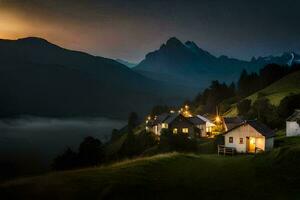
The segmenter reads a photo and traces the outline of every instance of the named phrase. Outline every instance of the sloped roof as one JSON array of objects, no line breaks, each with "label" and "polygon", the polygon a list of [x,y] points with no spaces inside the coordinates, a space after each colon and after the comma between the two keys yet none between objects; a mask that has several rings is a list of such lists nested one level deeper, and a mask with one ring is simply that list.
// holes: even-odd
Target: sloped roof
[{"label": "sloped roof", "polygon": [[169,116],[162,122],[169,124],[170,123],[177,118],[177,116],[181,115],[178,113],[170,113]]},{"label": "sloped roof", "polygon": [[292,115],[287,118],[287,121],[295,121],[300,120],[300,110],[298,109],[296,109]]},{"label": "sloped roof", "polygon": [[[182,115],[179,113],[164,113],[158,116],[157,117],[155,121],[154,119],[153,125],[155,125],[161,123],[165,123],[169,124],[173,121],[180,115]],[[203,120],[199,118],[194,116],[195,117],[184,117],[185,119],[194,125],[204,124],[207,123]]]},{"label": "sloped roof", "polygon": [[169,113],[164,113],[162,114],[157,116],[156,120],[155,121],[156,123],[160,123],[164,122],[164,121],[168,116],[169,118]]},{"label": "sloped roof", "polygon": [[248,124],[251,126],[257,131],[263,135],[268,138],[273,137],[275,136],[275,132],[268,127],[264,124],[257,121],[258,120],[254,120],[252,121],[248,121]]},{"label": "sloped roof", "polygon": [[237,128],[242,127],[240,126],[245,125],[247,124],[254,128],[255,130],[267,138],[270,138],[275,136],[275,132],[268,127],[262,123],[261,123],[256,120],[251,120],[247,121],[244,121],[237,126],[236,126],[229,130],[222,134],[224,134],[224,135],[236,129]]},{"label": "sloped roof", "polygon": [[228,130],[230,130],[240,125],[240,124],[244,122],[244,120],[242,118],[238,117],[224,117],[223,120]]},{"label": "sloped roof", "polygon": [[161,123],[169,123],[173,121],[179,114],[180,113],[164,113],[162,114],[157,116],[155,120],[152,120],[154,121],[150,124],[153,126]]},{"label": "sloped roof", "polygon": [[215,126],[215,124],[210,120],[203,116],[199,115],[196,116],[210,125],[208,126]]},{"label": "sloped roof", "polygon": [[225,117],[223,118],[225,123],[228,124],[239,124],[245,121],[240,117]]},{"label": "sloped roof", "polygon": [[188,117],[190,118],[186,118],[195,125],[205,124],[206,122],[200,118],[198,117]]}]

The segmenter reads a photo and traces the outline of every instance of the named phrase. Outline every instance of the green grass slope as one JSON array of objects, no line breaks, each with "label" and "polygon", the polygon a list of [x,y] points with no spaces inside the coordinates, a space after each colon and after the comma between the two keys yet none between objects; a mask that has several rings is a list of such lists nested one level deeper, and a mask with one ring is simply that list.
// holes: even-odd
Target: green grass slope
[{"label": "green grass slope", "polygon": [[41,176],[17,179],[0,184],[0,196],[12,199],[131,199],[245,199],[299,199],[300,195],[299,191],[300,173],[298,169],[300,162],[300,138],[282,138],[276,144],[281,146],[270,153],[254,156],[250,155],[230,156],[204,155],[177,153],[162,154],[151,157],[141,158],[125,161],[107,166],[62,172],[52,173]]},{"label": "green grass slope", "polygon": [[262,93],[266,95],[266,98],[268,98],[272,104],[277,106],[283,98],[287,96],[291,93],[295,93],[296,94],[300,93],[300,71],[299,71],[288,75],[279,80],[267,87],[255,93],[248,97],[246,98],[252,100],[252,102],[256,100],[258,95],[258,93]]},{"label": "green grass slope", "polygon": [[[288,75],[279,80],[265,88],[253,94],[246,98],[252,100],[253,103],[257,98],[259,93],[265,94],[263,95],[270,100],[271,104],[277,106],[279,105],[281,100],[285,97],[292,93],[296,94],[300,93],[300,71],[299,71]],[[235,116],[238,114],[236,104],[233,104],[231,108],[224,114],[224,116],[231,117]]]}]

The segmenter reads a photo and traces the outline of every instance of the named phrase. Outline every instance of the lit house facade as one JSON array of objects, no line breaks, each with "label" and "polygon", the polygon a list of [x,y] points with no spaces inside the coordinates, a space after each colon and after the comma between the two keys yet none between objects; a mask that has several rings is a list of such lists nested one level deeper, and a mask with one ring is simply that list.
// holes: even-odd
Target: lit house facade
[{"label": "lit house facade", "polygon": [[275,133],[270,129],[263,124],[262,124],[257,121],[244,121],[244,122],[237,126],[229,130],[223,134],[225,142],[224,140],[225,147],[233,148],[239,153],[254,153],[262,151],[267,151],[272,149],[274,144],[274,139]]},{"label": "lit house facade", "polygon": [[207,134],[211,134],[215,126],[216,128],[216,125],[210,120],[203,116],[199,115],[197,115],[197,117],[204,121],[206,126],[206,132]]},{"label": "lit house facade", "polygon": [[300,110],[295,110],[293,114],[286,120],[286,134],[288,137],[291,136],[300,136]]}]

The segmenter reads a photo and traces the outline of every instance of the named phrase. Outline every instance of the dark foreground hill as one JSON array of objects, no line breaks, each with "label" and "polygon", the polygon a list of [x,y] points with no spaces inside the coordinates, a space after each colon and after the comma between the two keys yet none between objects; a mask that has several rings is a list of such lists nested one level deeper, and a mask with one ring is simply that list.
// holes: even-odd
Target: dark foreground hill
[{"label": "dark foreground hill", "polygon": [[98,116],[121,117],[127,116],[130,111],[145,112],[152,106],[159,103],[174,103],[182,101],[188,94],[178,88],[169,86],[147,78],[133,71],[127,67],[113,60],[84,53],[65,49],[50,43],[44,39],[36,38],[27,38],[16,40],[0,40],[0,90],[1,94],[0,103],[0,117],[8,117],[18,115],[32,115],[62,117],[77,116]]},{"label": "dark foreground hill", "polygon": [[280,146],[271,152],[266,154],[262,154],[255,156],[247,155],[233,156],[201,155],[177,153],[164,154],[146,158],[141,158],[122,162],[108,166],[48,174],[43,176],[24,178],[7,182],[0,185],[0,195],[12,199],[184,199],[299,199],[300,174],[298,169],[300,162],[299,156],[300,154],[299,142],[299,138],[286,138],[277,140],[276,144]]}]

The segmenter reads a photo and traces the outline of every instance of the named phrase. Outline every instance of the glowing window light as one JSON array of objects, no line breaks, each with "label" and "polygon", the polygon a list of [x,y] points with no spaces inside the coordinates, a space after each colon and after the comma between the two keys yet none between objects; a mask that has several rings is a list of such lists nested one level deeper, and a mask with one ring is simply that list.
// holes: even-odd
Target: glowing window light
[{"label": "glowing window light", "polygon": [[221,120],[220,116],[216,116],[215,122],[216,121],[218,123],[222,122],[221,121]]},{"label": "glowing window light", "polygon": [[166,123],[162,123],[162,128],[168,128],[168,124]]},{"label": "glowing window light", "polygon": [[184,133],[188,133],[189,132],[188,128],[182,128],[182,132]]}]

